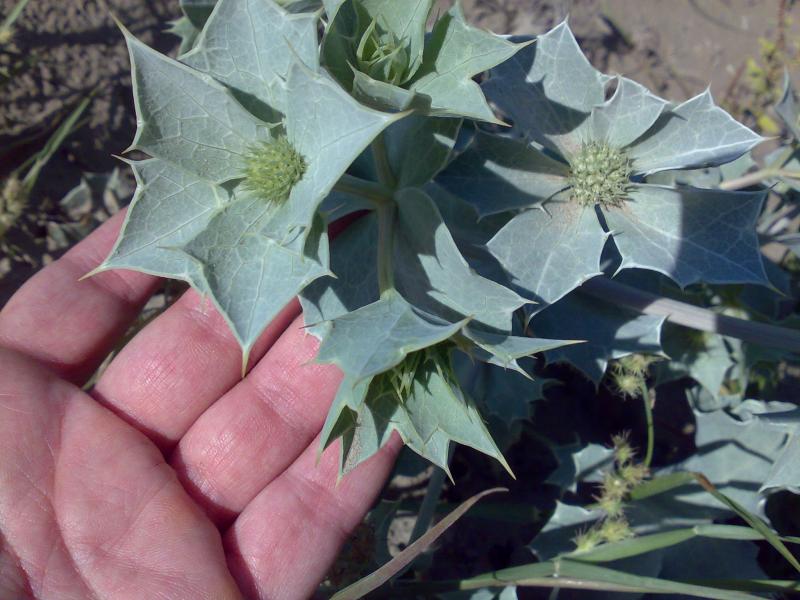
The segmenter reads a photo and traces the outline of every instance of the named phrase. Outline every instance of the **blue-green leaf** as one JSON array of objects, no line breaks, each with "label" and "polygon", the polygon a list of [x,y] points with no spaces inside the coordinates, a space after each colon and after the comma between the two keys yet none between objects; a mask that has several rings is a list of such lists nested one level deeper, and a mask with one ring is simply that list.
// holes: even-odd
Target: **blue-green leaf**
[{"label": "blue-green leaf", "polygon": [[495,35],[470,26],[464,17],[461,6],[457,3],[437,21],[425,46],[423,61],[410,86],[411,90],[429,99],[429,113],[434,115],[457,116],[492,122],[498,122],[482,93],[479,85],[472,80],[474,76],[507,60],[521,50],[526,44],[517,44]]},{"label": "blue-green leaf", "polygon": [[575,130],[587,120],[592,108],[605,102],[605,84],[610,78],[593,68],[582,52],[569,27],[565,21],[547,33],[536,38],[536,42],[492,70],[488,80],[483,86],[488,98],[510,119],[517,134],[568,157],[579,148],[581,141]]},{"label": "blue-green leaf", "polygon": [[709,91],[706,91],[665,113],[656,122],[651,131],[629,147],[629,154],[633,161],[633,167],[636,172],[645,175],[665,170],[688,169],[720,165],[734,160],[762,142],[763,138],[735,120],[726,112],[715,105]]},{"label": "blue-green leaf", "polygon": [[692,188],[672,188],[641,184],[632,186],[628,199],[622,207],[608,209],[603,211],[617,247],[622,257],[621,269],[640,267],[655,270],[671,278],[682,287],[701,281],[708,283],[751,283],[770,286],[762,262],[755,226],[764,198],[761,192],[730,192]]},{"label": "blue-green leaf", "polygon": [[452,321],[469,317],[472,326],[500,332],[510,331],[512,313],[527,302],[519,295],[505,287],[473,272],[458,249],[432,200],[422,190],[410,188],[397,193],[398,215],[394,252],[395,284],[406,299],[417,307]]},{"label": "blue-green leaf", "polygon": [[437,184],[474,206],[481,217],[518,208],[532,207],[547,200],[568,187],[569,166],[537,150],[524,141],[478,132],[469,147],[456,158],[437,178]]},{"label": "blue-green leaf", "polygon": [[555,335],[586,340],[583,344],[559,347],[545,353],[548,362],[569,362],[584,373],[597,385],[603,377],[609,360],[619,358],[634,353],[661,354],[660,337],[665,318],[629,312],[614,305],[576,293],[572,293],[536,315],[530,322],[529,329],[535,336],[548,337]]},{"label": "blue-green leaf", "polygon": [[528,210],[516,216],[503,227],[488,244],[489,249],[512,278],[512,282],[540,304],[533,308],[540,309],[543,305],[555,302],[583,282],[601,273],[600,257],[608,235],[601,226],[594,210],[570,202],[567,196],[562,195],[545,204],[541,209]]},{"label": "blue-green leaf", "polygon": [[191,53],[181,56],[181,61],[198,70],[208,74],[234,90],[240,100],[253,112],[266,120],[276,122],[281,118],[275,111],[285,114],[287,102],[285,83],[292,61],[299,59],[312,70],[318,69],[317,14],[292,14],[269,0],[220,0]]},{"label": "blue-green leaf", "polygon": [[298,235],[291,241],[276,242],[269,231],[274,227],[272,206],[263,202],[260,198],[245,197],[236,200],[219,211],[204,230],[184,246],[184,251],[201,265],[204,282],[203,288],[209,290],[212,300],[230,324],[244,351],[245,363],[250,349],[261,333],[282,308],[313,280],[329,273],[327,234],[319,217],[307,236]]},{"label": "blue-green leaf", "polygon": [[389,292],[376,302],[327,322],[328,331],[325,335],[317,358],[319,362],[336,364],[357,383],[364,379],[381,373],[399,364],[406,355],[448,339],[465,325],[467,320],[451,323],[415,308],[395,292]]},{"label": "blue-green leaf", "polygon": [[122,232],[111,253],[97,271],[115,268],[134,269],[157,275],[181,279],[199,286],[202,280],[197,263],[180,250],[182,246],[204,230],[215,215],[229,200],[228,191],[161,159],[149,159],[130,163],[137,180],[137,189],[126,217]]},{"label": "blue-green leaf", "polygon": [[221,183],[242,176],[243,156],[253,144],[269,139],[268,128],[236,101],[230,91],[206,75],[193,70],[149,48],[125,32],[132,65],[134,92],[138,127],[132,148],[141,150],[154,157],[163,159],[212,183]]}]

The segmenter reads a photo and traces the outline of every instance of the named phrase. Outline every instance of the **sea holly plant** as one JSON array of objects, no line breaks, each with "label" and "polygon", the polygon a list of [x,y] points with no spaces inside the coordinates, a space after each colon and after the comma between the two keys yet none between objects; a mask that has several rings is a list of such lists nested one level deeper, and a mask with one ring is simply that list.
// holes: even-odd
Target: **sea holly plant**
[{"label": "sea holly plant", "polygon": [[540,302],[539,309],[553,303],[590,278],[602,273],[601,256],[610,242],[620,257],[616,269],[642,268],[656,270],[684,286],[701,281],[712,283],[752,283],[768,285],[754,228],[765,195],[762,191],[733,193],[697,188],[646,184],[645,177],[662,171],[715,166],[734,160],[763,140],[715,105],[708,91],[677,105],[656,96],[642,86],[624,77],[609,77],[590,66],[565,22],[501,65],[493,69],[483,87],[488,97],[513,124],[512,135],[499,136],[478,132],[471,145],[439,178],[440,185],[474,205],[480,215],[508,212],[516,213],[487,245],[523,293]]},{"label": "sea holly plant", "polygon": [[[428,193],[407,183],[425,184],[429,178],[403,154],[421,131],[449,130],[451,148],[460,120],[452,120],[456,127],[399,127],[409,113],[379,111],[360,103],[319,66],[318,13],[291,12],[269,0],[220,0],[213,7],[192,49],[176,61],[149,49],[124,30],[131,57],[138,128],[132,147],[150,156],[130,163],[139,184],[118,243],[98,270],[126,268],[184,280],[210,299],[229,323],[243,350],[245,368],[250,349],[269,322],[292,298],[303,292],[307,324],[323,338],[318,360],[340,365],[346,377],[331,413],[325,444],[345,435],[343,467],[365,460],[396,429],[410,447],[446,468],[451,440],[468,444],[503,461],[473,402],[462,392],[450,362],[455,351],[521,371],[516,359],[566,343],[514,335],[514,313],[528,301],[507,287],[476,274],[463,257]],[[344,235],[331,254],[322,202],[331,194],[363,199],[374,213],[355,225],[362,236]],[[372,181],[346,172],[370,145],[378,176]],[[354,256],[364,268],[357,281],[339,268],[338,256]],[[449,152],[433,152],[442,167]]]},{"label": "sea holly plant", "polygon": [[[199,32],[177,61],[146,47],[124,30],[131,57],[138,128],[132,147],[149,158],[129,161],[139,184],[118,242],[98,270],[127,268],[186,281],[216,306],[240,342],[246,369],[250,349],[271,320],[294,297],[300,296],[307,331],[321,339],[318,361],[337,365],[345,375],[322,431],[323,448],[340,439],[343,473],[373,455],[396,431],[413,450],[448,472],[453,442],[476,448],[509,468],[484,419],[490,414],[509,425],[534,398],[508,403],[484,388],[478,398],[469,397],[470,376],[456,364],[494,372],[487,380],[510,377],[505,389],[530,390],[524,383],[540,375],[532,355],[574,360],[598,382],[608,362],[630,354],[663,355],[659,341],[664,317],[615,310],[612,289],[601,320],[581,319],[596,307],[585,298],[562,298],[584,281],[620,270],[651,269],[686,285],[697,282],[767,284],[755,229],[764,194],[648,184],[646,176],[665,170],[721,164],[739,157],[762,139],[714,106],[707,93],[675,106],[630,80],[601,75],[585,59],[565,22],[536,41],[504,39],[468,25],[457,3],[426,32],[433,3],[350,0],[318,3],[235,0],[183,3]],[[331,241],[327,229],[334,218],[351,212],[349,226]],[[472,77],[487,71],[481,88]]]}]

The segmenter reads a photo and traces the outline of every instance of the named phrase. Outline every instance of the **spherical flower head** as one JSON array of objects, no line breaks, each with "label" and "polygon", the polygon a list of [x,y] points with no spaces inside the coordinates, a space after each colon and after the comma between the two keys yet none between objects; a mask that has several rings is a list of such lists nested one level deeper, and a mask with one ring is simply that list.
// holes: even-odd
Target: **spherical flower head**
[{"label": "spherical flower head", "polygon": [[598,204],[605,208],[620,206],[624,200],[627,192],[631,171],[630,161],[625,152],[600,142],[586,142],[571,160],[570,182],[573,200],[585,206],[594,206]]},{"label": "spherical flower head", "polygon": [[304,157],[296,150],[285,136],[280,136],[253,148],[245,158],[245,186],[267,202],[281,203],[287,200],[293,187],[302,179],[307,167]]}]

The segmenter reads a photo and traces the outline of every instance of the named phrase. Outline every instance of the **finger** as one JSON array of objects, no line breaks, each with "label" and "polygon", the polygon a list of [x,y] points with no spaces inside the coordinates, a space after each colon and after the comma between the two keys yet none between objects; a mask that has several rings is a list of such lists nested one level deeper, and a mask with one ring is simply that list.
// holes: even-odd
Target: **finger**
[{"label": "finger", "polygon": [[60,376],[76,383],[82,383],[89,378],[138,314],[158,285],[159,278],[130,271],[115,270],[101,273],[82,281],[78,280],[102,262],[110,251],[119,232],[124,216],[119,212],[61,258],[32,277],[9,301],[0,313],[0,344],[27,355],[44,364]]},{"label": "finger", "polygon": [[[109,365],[92,392],[93,397],[146,434],[163,450],[171,449],[201,414],[222,395],[241,380],[242,352],[227,323],[209,300],[190,290],[173,305],[135,336]],[[298,301],[293,301],[272,321],[251,352],[251,360],[258,361],[300,311]]]},{"label": "finger", "polygon": [[297,318],[249,375],[203,414],[180,441],[170,462],[191,494],[215,522],[221,525],[228,523],[274,478],[282,472],[296,459],[318,434],[341,380],[339,368],[312,362],[318,350],[318,340],[302,329],[302,318]]},{"label": "finger", "polygon": [[276,599],[309,597],[322,579],[337,556],[341,546],[372,505],[390,472],[402,443],[395,433],[389,443],[373,457],[342,478],[337,486],[339,441],[327,450],[316,466],[316,441],[296,461],[251,502],[224,536],[228,565],[245,596]]},{"label": "finger", "polygon": [[13,597],[62,598],[206,598],[235,599],[241,596],[226,566],[219,532],[191,501],[156,448],[143,435],[129,427],[77,389],[21,355],[0,348],[0,380],[4,383],[0,406],[0,471],[3,483],[0,493],[0,527],[3,537],[3,552],[10,552],[23,567],[26,593]]}]

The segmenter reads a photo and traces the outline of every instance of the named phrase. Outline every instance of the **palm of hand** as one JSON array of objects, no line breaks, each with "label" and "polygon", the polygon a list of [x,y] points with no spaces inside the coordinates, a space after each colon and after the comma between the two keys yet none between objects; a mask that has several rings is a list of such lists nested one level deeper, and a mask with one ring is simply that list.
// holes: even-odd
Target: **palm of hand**
[{"label": "palm of hand", "polygon": [[334,559],[342,542],[365,514],[388,473],[399,445],[396,441],[337,485],[337,451],[329,448],[317,463],[317,436],[341,376],[335,368],[311,363],[317,343],[301,331],[296,305],[288,308],[266,331],[252,355],[260,360],[241,381],[239,350],[219,315],[191,291],[144,329],[120,352],[89,394],[79,388],[125,330],[156,286],[156,278],[134,273],[107,273],[81,283],[76,279],[97,264],[112,243],[121,221],[118,216],[28,283],[0,313],[0,598],[302,598],[310,595]]}]

